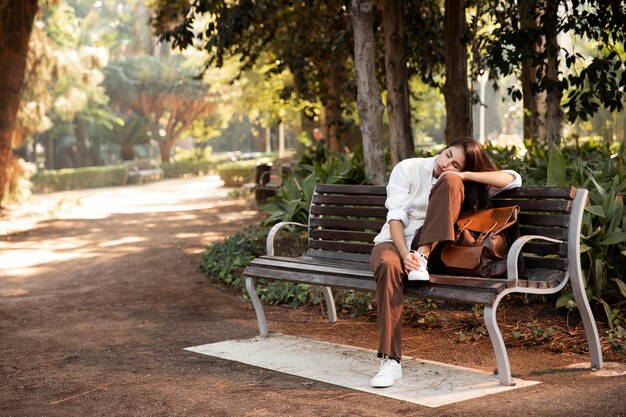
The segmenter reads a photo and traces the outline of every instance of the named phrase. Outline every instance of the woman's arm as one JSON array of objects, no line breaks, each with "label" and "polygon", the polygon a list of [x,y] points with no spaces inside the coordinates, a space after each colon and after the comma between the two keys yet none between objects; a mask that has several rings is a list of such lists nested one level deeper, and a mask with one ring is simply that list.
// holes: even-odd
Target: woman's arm
[{"label": "woman's arm", "polygon": [[495,188],[502,189],[508,186],[516,180],[516,176],[506,171],[473,172],[468,171],[456,172],[449,171],[444,174],[452,174],[460,176],[463,181],[471,181],[484,184]]}]

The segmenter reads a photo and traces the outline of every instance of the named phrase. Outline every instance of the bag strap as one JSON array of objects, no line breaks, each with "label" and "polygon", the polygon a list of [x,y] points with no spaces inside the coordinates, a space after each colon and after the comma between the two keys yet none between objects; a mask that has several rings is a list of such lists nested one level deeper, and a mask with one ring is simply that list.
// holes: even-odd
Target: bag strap
[{"label": "bag strap", "polygon": [[494,222],[490,228],[486,231],[485,232],[481,232],[479,236],[476,240],[476,244],[479,245],[481,245],[486,238],[491,234],[497,225],[499,223],[495,222]]}]

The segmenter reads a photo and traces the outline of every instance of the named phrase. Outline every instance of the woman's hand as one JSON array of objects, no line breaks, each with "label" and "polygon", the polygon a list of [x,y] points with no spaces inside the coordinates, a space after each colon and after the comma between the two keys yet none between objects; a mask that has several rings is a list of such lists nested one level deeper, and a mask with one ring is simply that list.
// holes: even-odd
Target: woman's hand
[{"label": "woman's hand", "polygon": [[467,171],[445,171],[441,174],[440,178],[445,175],[455,175],[461,178],[461,180],[465,181],[467,178]]},{"label": "woman's hand", "polygon": [[416,270],[420,268],[421,264],[420,258],[418,254],[414,252],[409,252],[404,256],[403,260],[404,266],[407,273],[413,270]]}]

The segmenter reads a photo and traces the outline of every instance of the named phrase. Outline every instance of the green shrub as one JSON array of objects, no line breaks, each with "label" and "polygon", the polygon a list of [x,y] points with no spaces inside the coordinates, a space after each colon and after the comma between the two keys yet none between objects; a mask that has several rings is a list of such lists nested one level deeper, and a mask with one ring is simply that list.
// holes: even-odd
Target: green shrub
[{"label": "green shrub", "polygon": [[226,187],[235,187],[240,186],[246,183],[254,182],[255,178],[256,160],[248,160],[244,161],[240,161],[221,164],[217,166],[217,172]]},{"label": "green shrub", "polygon": [[175,178],[179,178],[189,176],[199,176],[206,175],[215,171],[215,162],[205,159],[192,160],[192,159],[185,160],[175,161],[171,163],[163,163],[159,166],[164,170],[164,176],[166,179]]},{"label": "green shrub", "polygon": [[283,184],[276,197],[270,198],[268,204],[261,208],[270,214],[264,223],[267,226],[283,221],[293,221],[307,224],[308,214],[314,189],[318,183],[329,184],[366,184],[367,180],[363,158],[362,147],[358,147],[353,154],[326,154],[322,163],[314,160],[311,165],[304,162],[308,159],[303,158],[298,165],[298,169],[284,178]]},{"label": "green shrub", "polygon": [[223,163],[219,164],[216,169],[218,174],[226,187],[237,187],[247,183],[251,183],[255,182],[256,167],[258,163],[265,163],[276,164],[278,160],[277,154],[265,154],[265,155],[255,159]]},{"label": "green shrub", "polygon": [[125,170],[123,165],[112,165],[101,167],[88,167],[71,169],[49,170],[39,171],[30,178],[33,185],[33,192],[50,192],[71,190],[78,189],[93,188],[123,185],[125,174]]}]

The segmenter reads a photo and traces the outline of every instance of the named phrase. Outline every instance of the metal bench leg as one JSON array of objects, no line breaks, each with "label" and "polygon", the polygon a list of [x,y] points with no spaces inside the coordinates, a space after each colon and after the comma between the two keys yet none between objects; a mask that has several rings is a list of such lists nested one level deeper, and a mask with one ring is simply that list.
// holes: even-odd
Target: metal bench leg
[{"label": "metal bench leg", "polygon": [[327,307],[328,317],[329,323],[333,323],[337,322],[336,308],[333,295],[331,289],[328,287],[324,287],[322,288],[326,303]]},{"label": "metal bench leg", "polygon": [[591,367],[599,369],[603,367],[603,361],[601,347],[596,324],[586,294],[582,280],[575,268],[571,278],[571,283],[575,300],[579,310],[582,319],[587,340],[589,348]]},{"label": "metal bench leg", "polygon": [[496,311],[497,303],[492,307],[484,307],[484,319],[490,337],[497,362],[498,368],[498,374],[501,385],[509,386],[513,385],[512,380],[510,366],[506,349],[502,336],[496,321]]},{"label": "metal bench leg", "polygon": [[263,338],[268,336],[268,330],[267,326],[264,312],[262,304],[256,292],[255,287],[255,279],[248,277],[246,279],[246,289],[251,300],[253,304],[257,318],[260,334]]}]

